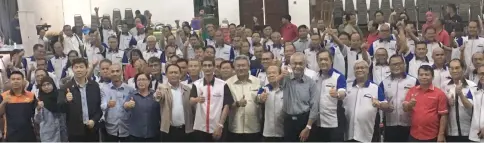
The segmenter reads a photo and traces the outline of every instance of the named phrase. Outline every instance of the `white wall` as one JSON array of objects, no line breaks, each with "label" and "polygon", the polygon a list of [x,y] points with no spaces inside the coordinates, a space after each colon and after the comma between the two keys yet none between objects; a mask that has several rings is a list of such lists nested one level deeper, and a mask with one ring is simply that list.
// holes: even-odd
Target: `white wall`
[{"label": "white wall", "polygon": [[240,13],[239,0],[218,0],[219,18],[219,23],[222,23],[223,20],[226,19],[230,22],[228,23],[234,23],[239,24],[240,22]]},{"label": "white wall", "polygon": [[293,24],[298,25],[303,25],[309,26],[310,24],[310,9],[309,11],[310,5],[310,0],[288,0],[288,2],[289,16],[290,14],[292,19],[291,21]]}]

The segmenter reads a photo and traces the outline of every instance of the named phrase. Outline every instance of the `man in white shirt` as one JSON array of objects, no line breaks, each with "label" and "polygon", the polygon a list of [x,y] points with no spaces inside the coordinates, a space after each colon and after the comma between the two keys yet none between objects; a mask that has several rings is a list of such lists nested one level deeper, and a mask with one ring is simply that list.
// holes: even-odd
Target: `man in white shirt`
[{"label": "man in white shirt", "polygon": [[446,141],[451,142],[469,142],[469,133],[471,124],[473,103],[473,97],[472,92],[469,92],[470,88],[477,85],[473,82],[464,78],[464,72],[466,68],[464,61],[458,59],[454,59],[449,62],[449,69],[451,75],[451,79],[445,82],[441,89],[446,95],[448,100],[449,110],[448,123],[446,137]]},{"label": "man in white shirt", "polygon": [[318,71],[319,69],[317,60],[317,56],[316,54],[324,48],[322,46],[321,48],[321,43],[320,36],[318,35],[313,35],[309,38],[311,38],[310,43],[311,43],[308,49],[307,47],[303,52],[306,56],[308,61],[307,60],[308,65],[307,67],[312,70],[314,71]]},{"label": "man in white shirt", "polygon": [[409,136],[410,132],[410,114],[403,111],[403,107],[401,106],[405,99],[407,93],[410,88],[418,84],[418,80],[414,77],[410,76],[405,73],[405,62],[403,57],[399,55],[394,55],[389,58],[389,65],[391,73],[388,77],[384,78],[380,84],[379,83],[379,88],[383,90],[385,96],[388,102],[388,108],[384,112],[385,117],[384,122],[385,127],[384,142],[404,142],[408,141]]},{"label": "man in white shirt", "polygon": [[256,142],[260,140],[259,132],[261,131],[260,112],[261,113],[259,105],[256,101],[257,93],[261,85],[259,80],[255,77],[249,74],[250,61],[249,57],[245,56],[239,56],[234,59],[234,64],[236,75],[229,78],[226,82],[229,88],[232,92],[233,97],[235,102],[232,106],[232,111],[229,115],[229,130],[228,141],[252,142]]},{"label": "man in white shirt", "polygon": [[[156,48],[156,37],[154,36],[148,36],[146,39],[147,45],[145,49],[143,50],[142,51],[143,57],[144,59],[148,59],[152,57],[156,57],[161,59],[165,58],[165,64],[167,59],[164,57],[162,57],[163,51],[160,50]],[[167,55],[170,56],[172,55]]]},{"label": "man in white shirt", "polygon": [[432,67],[434,68],[434,75],[433,82],[432,82],[434,86],[440,88],[445,84],[447,84],[443,82],[447,81],[450,77],[450,75],[449,70],[445,62],[445,58],[446,58],[445,54],[444,49],[440,48],[437,48],[433,50],[432,55],[433,63]]},{"label": "man in white shirt", "polygon": [[263,85],[267,84],[267,76],[266,69],[272,64],[275,59],[273,58],[275,58],[273,53],[269,51],[266,51],[262,54],[261,61],[262,68],[258,69],[252,69],[250,74],[256,77],[261,81],[261,85]]},{"label": "man in white shirt", "polygon": [[479,76],[480,77],[478,83],[477,81],[477,86],[473,87],[470,87],[471,94],[476,96],[473,96],[473,106],[472,119],[469,134],[469,140],[477,142],[483,142],[484,140],[484,95],[484,87],[483,89],[484,83],[484,66],[481,66],[476,69]]},{"label": "man in white shirt", "polygon": [[108,40],[109,41],[107,46],[105,52],[103,52],[104,54],[103,53],[104,58],[111,60],[114,63],[120,63],[118,64],[128,63],[128,59],[126,55],[123,50],[120,50],[118,46],[118,42],[116,37],[114,36],[110,36]]},{"label": "man in white shirt", "polygon": [[420,66],[425,65],[432,65],[432,62],[430,62],[428,56],[427,57],[428,49],[427,45],[425,42],[421,41],[417,42],[416,43],[415,54],[409,54],[409,56],[406,56],[405,59],[407,63],[407,73],[412,76],[415,77],[419,76],[418,75],[418,70]]},{"label": "man in white shirt", "polygon": [[57,79],[53,79],[56,81],[60,81],[62,74],[62,72],[68,61],[67,55],[63,53],[64,48],[60,42],[56,42],[53,46],[53,50],[54,56],[49,60],[52,65],[52,66],[54,70],[54,74],[56,75]]},{"label": "man in white shirt", "polygon": [[122,31],[118,34],[117,38],[118,36],[119,45],[119,49],[123,50],[131,48],[137,45],[137,42],[135,38],[129,31],[127,23],[123,22],[121,29]]},{"label": "man in white shirt", "polygon": [[371,75],[374,83],[378,84],[388,76],[390,75],[390,68],[388,62],[389,56],[386,48],[380,48],[376,50],[374,57],[374,61],[370,67],[370,72],[372,73]]},{"label": "man in white shirt", "polygon": [[278,78],[281,74],[281,68],[276,65],[271,65],[267,68],[267,74],[268,84],[260,89],[259,90],[257,95],[257,99],[260,103],[264,104],[265,109],[264,116],[263,140],[266,142],[284,142],[284,112],[282,111],[283,103],[283,91],[280,87],[280,82]]},{"label": "man in white shirt", "polygon": [[233,61],[234,57],[235,57],[235,53],[234,48],[229,45],[225,44],[224,43],[224,39],[222,31],[216,31],[215,34],[215,38],[214,36],[216,43],[214,45],[215,51],[215,58],[222,58],[225,60]]},{"label": "man in white shirt", "polygon": [[347,97],[343,100],[343,105],[345,109],[345,114],[348,121],[347,128],[345,136],[347,140],[361,142],[374,142],[379,141],[380,136],[379,129],[375,127],[379,121],[379,116],[378,112],[380,107],[380,104],[386,102],[384,93],[382,89],[377,85],[368,80],[369,66],[367,62],[363,60],[356,60],[354,66],[355,77],[356,79],[352,82],[347,83],[350,85],[347,89]]},{"label": "man in white shirt", "polygon": [[271,51],[274,55],[276,59],[281,60],[283,59],[284,55],[284,47],[285,47],[283,43],[282,44],[281,34],[278,32],[273,32],[271,35],[271,40],[266,42],[265,45],[265,47],[267,51]]},{"label": "man in white shirt", "polygon": [[465,60],[466,66],[467,64],[470,68],[468,69],[473,69],[476,67],[473,67],[471,58],[467,58],[470,57],[475,53],[484,51],[484,38],[478,36],[479,28],[479,24],[475,21],[470,21],[468,27],[468,35],[467,37],[463,37],[463,44],[460,48],[460,50],[453,50],[453,52],[458,52],[460,56],[460,60],[461,59]]},{"label": "man in white shirt", "polygon": [[196,59],[190,59],[188,62],[188,76],[187,80],[182,81],[183,84],[188,85],[189,85],[190,89],[192,87],[192,83],[195,81],[200,79],[203,78],[203,74],[201,74],[201,62]]},{"label": "man in white shirt", "polygon": [[318,80],[316,80],[318,88],[320,88],[321,92],[319,100],[319,122],[317,122],[315,127],[311,133],[310,137],[310,141],[321,142],[340,142],[344,141],[344,133],[346,125],[346,118],[344,114],[343,101],[346,95],[346,80],[343,74],[337,71],[332,68],[333,60],[330,51],[324,50],[317,53],[317,60],[319,64],[319,73]]},{"label": "man in white shirt", "polygon": [[397,45],[396,47],[397,42],[394,38],[391,33],[390,25],[383,24],[385,25],[381,25],[379,29],[379,37],[380,39],[373,42],[368,49],[370,56],[373,56],[377,49],[381,48],[385,48],[386,49],[388,54],[386,55],[391,55],[399,53],[397,50]]},{"label": "man in white shirt", "polygon": [[466,77],[469,77],[466,79],[468,79],[474,82],[475,83],[479,83],[480,78],[478,74],[478,68],[484,65],[484,53],[482,52],[477,52],[473,54],[471,58],[472,58],[472,62],[474,69],[472,69],[466,70]]},{"label": "man in white shirt", "polygon": [[213,59],[209,58],[205,58],[202,62],[202,69],[204,73],[204,78],[198,80],[193,83],[190,94],[190,102],[193,107],[195,107],[195,113],[194,127],[195,133],[198,137],[197,140],[204,142],[210,142],[217,141],[221,138],[224,125],[227,116],[229,112],[229,108],[234,102],[234,100],[230,90],[227,84],[223,81],[214,77],[214,69],[215,63]]},{"label": "man in white shirt", "polygon": [[294,40],[293,44],[295,47],[297,52],[302,52],[309,48],[311,43],[311,40],[313,39],[309,39],[308,34],[308,27],[305,25],[301,25],[298,27],[298,31],[299,37],[295,42]]},{"label": "man in white shirt", "polygon": [[101,23],[101,27],[99,27],[99,32],[101,40],[102,43],[106,43],[108,42],[108,38],[111,36],[115,36],[116,34],[111,25],[111,21],[107,18],[102,18]]},{"label": "man in white shirt", "polygon": [[60,40],[63,44],[64,48],[64,53],[67,54],[68,54],[69,51],[74,50],[78,52],[79,53],[81,53],[81,49],[80,49],[83,45],[82,39],[72,31],[72,27],[69,25],[65,25],[63,28],[62,35],[58,35],[63,37],[60,38]]}]

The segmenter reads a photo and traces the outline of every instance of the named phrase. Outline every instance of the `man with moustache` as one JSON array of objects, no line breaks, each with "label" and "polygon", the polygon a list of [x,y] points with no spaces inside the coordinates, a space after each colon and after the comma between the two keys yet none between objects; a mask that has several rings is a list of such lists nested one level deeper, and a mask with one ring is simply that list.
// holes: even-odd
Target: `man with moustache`
[{"label": "man with moustache", "polygon": [[484,113],[484,96],[480,96],[484,94],[484,89],[483,91],[484,81],[484,66],[481,66],[476,69],[476,71],[480,78],[477,84],[477,86],[473,87],[470,88],[472,93],[471,94],[477,96],[473,96],[473,100],[474,102],[473,106],[472,119],[469,134],[469,140],[477,142],[483,142],[484,140],[484,117],[483,119]]},{"label": "man with moustache", "polygon": [[265,109],[264,116],[263,141],[270,142],[284,142],[284,113],[282,109],[283,107],[283,91],[280,87],[280,77],[282,76],[281,69],[278,65],[270,65],[267,69],[267,74],[268,84],[260,89],[259,89],[257,98],[258,102],[264,104]]},{"label": "man with moustache", "polygon": [[191,134],[193,130],[194,113],[190,104],[190,89],[187,85],[181,84],[180,80],[181,74],[181,68],[177,65],[172,64],[167,66],[166,71],[166,75],[169,82],[159,85],[155,95],[155,99],[160,102],[161,118],[161,124],[160,129],[162,132],[162,140],[165,142],[172,142],[191,141],[192,137]]}]

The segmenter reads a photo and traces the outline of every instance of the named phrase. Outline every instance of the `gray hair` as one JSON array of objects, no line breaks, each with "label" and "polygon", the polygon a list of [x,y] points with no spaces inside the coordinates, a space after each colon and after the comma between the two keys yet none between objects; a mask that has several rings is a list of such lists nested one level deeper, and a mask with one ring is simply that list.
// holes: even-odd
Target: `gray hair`
[{"label": "gray hair", "polygon": [[365,61],[365,60],[356,60],[354,63],[353,69],[354,68],[357,66],[355,65],[362,64],[367,68],[369,68],[369,66],[368,62]]},{"label": "gray hair", "polygon": [[302,57],[305,64],[306,63],[307,63],[306,55],[304,53],[300,52],[298,52],[294,53],[290,58],[290,61],[292,61],[292,59],[298,57]]},{"label": "gray hair", "polygon": [[240,60],[246,60],[250,67],[250,60],[248,56],[242,55],[240,55],[238,56],[234,59],[234,64],[235,62],[235,61]]}]

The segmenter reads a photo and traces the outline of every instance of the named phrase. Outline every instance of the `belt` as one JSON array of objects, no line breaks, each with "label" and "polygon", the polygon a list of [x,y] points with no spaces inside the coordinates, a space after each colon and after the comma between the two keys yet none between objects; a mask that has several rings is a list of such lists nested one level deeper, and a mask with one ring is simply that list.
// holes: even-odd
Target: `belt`
[{"label": "belt", "polygon": [[171,125],[170,127],[177,128],[177,129],[181,129],[185,127],[185,125],[175,126]]},{"label": "belt", "polygon": [[292,114],[286,114],[286,116],[288,116],[293,120],[298,120],[298,118],[302,118],[309,115],[309,111],[305,112],[304,113],[291,115]]}]

